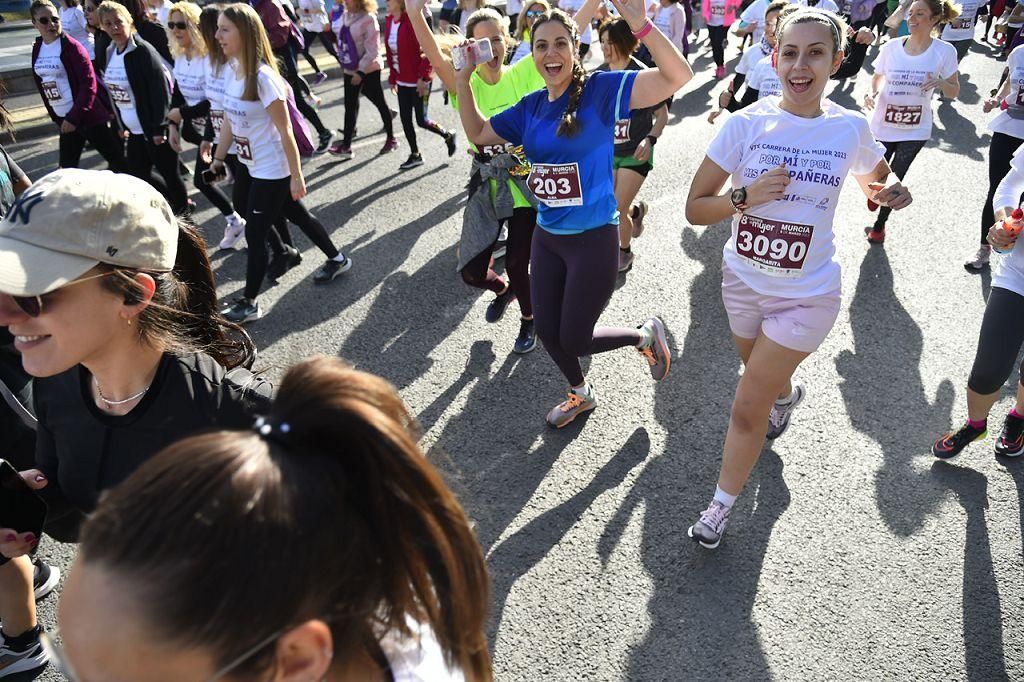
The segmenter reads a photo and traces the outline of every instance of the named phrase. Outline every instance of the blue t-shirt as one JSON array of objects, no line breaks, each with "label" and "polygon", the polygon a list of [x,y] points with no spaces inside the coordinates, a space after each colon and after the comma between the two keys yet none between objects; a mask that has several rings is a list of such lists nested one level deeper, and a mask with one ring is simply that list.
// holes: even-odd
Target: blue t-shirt
[{"label": "blue t-shirt", "polygon": [[540,201],[538,208],[538,225],[552,233],[571,234],[619,223],[613,180],[614,129],[617,118],[628,118],[630,97],[637,71],[593,73],[586,83],[577,112],[580,131],[572,137],[555,135],[568,103],[569,91],[551,103],[546,89],[529,94],[512,107],[492,117],[490,123],[495,133],[514,145],[522,145],[533,168],[527,183]]}]

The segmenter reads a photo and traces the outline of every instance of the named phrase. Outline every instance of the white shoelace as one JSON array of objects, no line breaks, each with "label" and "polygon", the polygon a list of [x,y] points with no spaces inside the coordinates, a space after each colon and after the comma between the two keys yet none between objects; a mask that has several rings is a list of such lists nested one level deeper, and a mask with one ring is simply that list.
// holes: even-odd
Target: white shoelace
[{"label": "white shoelace", "polygon": [[728,519],[731,509],[714,499],[708,508],[701,515],[701,522],[708,527],[715,533],[720,533]]}]

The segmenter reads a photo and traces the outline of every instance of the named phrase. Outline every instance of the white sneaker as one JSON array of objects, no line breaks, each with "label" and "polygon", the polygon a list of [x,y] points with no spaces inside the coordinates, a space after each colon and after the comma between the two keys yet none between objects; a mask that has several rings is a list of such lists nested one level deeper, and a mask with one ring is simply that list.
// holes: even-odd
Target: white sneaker
[{"label": "white sneaker", "polygon": [[964,263],[964,267],[969,270],[979,271],[989,266],[991,253],[991,246],[987,244],[982,244],[975,255]]},{"label": "white sneaker", "polygon": [[236,215],[226,216],[226,224],[223,238],[218,245],[220,249],[240,249],[244,244],[244,237],[246,221]]}]

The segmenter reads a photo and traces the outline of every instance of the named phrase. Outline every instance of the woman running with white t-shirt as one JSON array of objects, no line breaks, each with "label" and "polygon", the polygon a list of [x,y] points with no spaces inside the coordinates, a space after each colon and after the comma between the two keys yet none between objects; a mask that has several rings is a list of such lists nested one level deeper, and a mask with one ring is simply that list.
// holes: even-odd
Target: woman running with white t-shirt
[{"label": "woman running with white t-shirt", "polygon": [[[840,309],[840,267],[836,257],[833,223],[842,185],[848,174],[853,174],[868,198],[898,210],[911,203],[910,193],[897,182],[881,189],[890,171],[884,159],[884,148],[874,140],[864,116],[822,99],[830,77],[842,64],[846,25],[837,15],[805,7],[783,13],[779,20],[777,72],[783,85],[782,97],[763,99],[730,117],[711,144],[691,186],[685,214],[691,224],[712,225],[732,216],[732,236],[724,248],[722,293],[734,342],[744,366],[731,412],[718,486],[709,506],[689,529],[687,535],[709,549],[719,544],[731,510],[763,448],[765,437],[778,438],[787,428],[793,410],[805,398],[805,388],[790,384],[795,369],[823,342],[834,324]],[[720,193],[730,178],[732,190]]]},{"label": "woman running with white t-shirt", "polygon": [[[864,97],[864,109],[873,110],[870,121],[874,137],[884,145],[893,172],[902,180],[915,158],[932,136],[933,122],[931,98],[937,87],[945,98],[955,99],[960,91],[956,50],[949,44],[933,37],[938,27],[956,18],[959,10],[948,0],[915,0],[908,9],[906,18],[910,33],[908,37],[891,40],[881,47],[875,61],[870,93]],[[866,230],[868,242],[884,243],[886,223],[891,210],[882,206],[873,226]]]},{"label": "woman running with white t-shirt", "polygon": [[287,85],[278,73],[271,46],[260,18],[250,6],[237,3],[224,8],[219,17],[217,36],[226,57],[234,61],[235,77],[227,82],[225,93],[225,118],[211,168],[216,172],[221,171],[233,140],[240,162],[237,171],[251,182],[246,213],[247,268],[244,295],[223,311],[226,318],[240,324],[261,318],[262,311],[256,299],[267,271],[266,243],[272,226],[282,214],[298,226],[326,256],[327,260],[313,275],[314,284],[328,283],[351,267],[351,261],[334,246],[322,224],[311,215],[300,201],[307,192],[286,104],[288,94]]},{"label": "woman running with white t-shirt", "polygon": [[974,42],[974,36],[977,26],[979,11],[987,7],[987,0],[961,0],[959,4],[960,14],[945,25],[940,38],[954,46],[956,51],[958,63],[966,56]]}]

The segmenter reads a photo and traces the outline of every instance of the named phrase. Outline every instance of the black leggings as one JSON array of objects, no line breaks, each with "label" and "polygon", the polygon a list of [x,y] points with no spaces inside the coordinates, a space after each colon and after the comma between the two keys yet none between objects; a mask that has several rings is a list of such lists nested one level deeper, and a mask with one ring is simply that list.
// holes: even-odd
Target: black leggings
[{"label": "black leggings", "polygon": [[[881,142],[885,148],[884,158],[888,162],[893,173],[902,181],[915,158],[928,141],[925,140],[907,140],[909,141]],[[879,210],[874,226],[876,230],[883,231],[892,209],[883,206]]]},{"label": "black leggings", "polygon": [[[168,142],[158,145],[154,144],[148,136],[131,134],[127,140],[126,155],[127,170],[130,174],[151,183],[166,198],[175,214],[181,214],[187,207],[187,191],[178,170],[179,158]],[[163,182],[153,176],[152,171],[155,167]]]},{"label": "black leggings", "polygon": [[[244,218],[247,213],[251,180],[246,166],[238,161],[237,155],[228,154],[226,158],[226,164],[231,171],[233,179],[232,188],[232,203],[240,209],[240,213]],[[274,223],[268,235],[268,243],[271,249],[275,254],[280,255],[285,253],[285,246],[294,247],[294,242],[287,224],[287,220],[282,215]]]},{"label": "black leggings", "polygon": [[343,146],[350,147],[359,111],[359,94],[366,96],[378,109],[388,139],[394,138],[393,124],[390,109],[385,100],[381,84],[381,71],[377,70],[366,74],[362,79],[359,85],[352,85],[353,74],[344,73],[344,102],[345,108]]},{"label": "black leggings", "polygon": [[322,224],[311,215],[302,203],[291,198],[290,189],[290,177],[272,180],[250,178],[246,228],[245,232],[248,249],[246,280],[243,296],[254,301],[261,288],[267,270],[267,240],[273,224],[282,215],[299,227],[328,258],[334,258],[339,252],[332,242]]},{"label": "black leggings", "polygon": [[[1024,339],[1024,296],[1003,288],[993,287],[990,292],[981,327],[976,355],[967,386],[979,395],[989,395],[997,392],[1009,378]],[[1020,378],[1024,382],[1024,373]],[[1020,372],[1024,372],[1023,364]]]},{"label": "black leggings", "polygon": [[296,58],[298,48],[295,40],[291,38],[285,46],[274,50],[282,69],[284,78],[293,88],[296,106],[299,111],[314,127],[319,135],[323,136],[329,133],[316,112],[303,95],[312,95],[307,82],[299,76]]},{"label": "black leggings", "polygon": [[597,321],[612,295],[617,277],[619,233],[617,225],[606,226],[571,235],[556,235],[541,228],[534,231],[530,271],[536,330],[547,351],[572,386],[582,385],[584,378],[579,357],[639,344],[642,338],[636,328],[596,327]]},{"label": "black leggings", "polygon": [[[202,154],[197,151],[194,175],[194,185],[223,215],[228,216],[235,212],[231,202],[221,189],[215,185],[211,185],[203,179],[203,172],[209,168],[210,164],[203,160]],[[194,128],[191,121],[184,121],[181,130],[182,139],[198,146],[202,141],[202,137]]]},{"label": "black leggings", "polygon": [[[531,247],[536,221],[537,212],[533,209],[525,207],[516,207],[507,222],[508,230],[505,265],[509,280],[508,284],[517,298],[523,316],[528,318],[533,315],[533,311],[529,268],[531,255]],[[490,266],[492,249],[487,249],[468,262],[461,272],[463,280],[467,285],[500,293],[505,289],[506,283]],[[488,191],[486,187],[477,191]]]},{"label": "black leggings", "polygon": [[60,133],[59,140],[59,168],[78,168],[82,152],[87,141],[106,161],[110,170],[116,172],[125,172],[126,166],[124,155],[124,141],[113,127],[108,123],[87,128],[79,127],[74,131],[69,133]]},{"label": "black leggings", "polygon": [[1024,140],[998,132],[993,132],[990,145],[988,170],[989,178],[989,188],[982,210],[980,244],[987,244],[987,235],[989,230],[995,222],[994,210],[992,204],[997,187],[1009,171],[1011,159]]},{"label": "black leggings", "polygon": [[[417,88],[413,86],[407,86],[397,85],[397,94],[400,116],[405,136],[410,148],[410,153],[414,154],[418,153],[417,137],[413,121],[414,113],[416,124],[421,128],[442,137],[447,137],[449,132],[427,117],[427,107],[429,95],[421,97],[417,92]],[[387,115],[390,117],[390,110]]]},{"label": "black leggings", "polygon": [[323,72],[310,52],[317,36],[329,54],[337,60],[338,56],[336,45],[334,39],[334,34],[330,31],[314,32],[303,29],[304,45],[302,53],[306,60],[317,74]]},{"label": "black leggings", "polygon": [[727,38],[728,26],[708,26],[709,38],[711,44],[713,57],[715,64],[719,67],[724,66],[724,55]]}]

